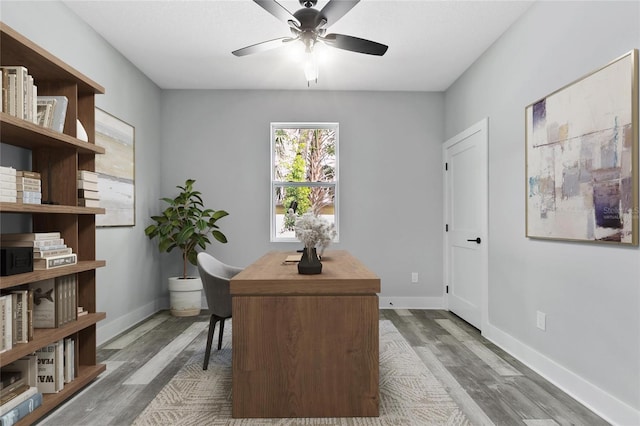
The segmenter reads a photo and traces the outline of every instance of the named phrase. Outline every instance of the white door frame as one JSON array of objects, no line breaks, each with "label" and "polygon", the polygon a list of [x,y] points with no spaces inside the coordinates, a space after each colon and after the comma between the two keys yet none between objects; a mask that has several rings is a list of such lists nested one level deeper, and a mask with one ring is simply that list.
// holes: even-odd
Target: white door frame
[{"label": "white door frame", "polygon": [[447,161],[447,149],[476,133],[481,133],[484,137],[481,138],[481,142],[484,146],[480,146],[480,167],[484,178],[480,183],[482,186],[484,195],[481,200],[481,219],[482,229],[481,233],[482,243],[486,248],[483,250],[481,259],[483,271],[479,277],[481,288],[480,315],[481,313],[481,331],[488,331],[488,263],[489,241],[488,213],[489,209],[488,201],[489,199],[488,174],[488,117],[481,120],[462,132],[446,141],[443,145],[443,171],[444,175],[443,184],[444,205],[443,212],[443,239],[444,269],[443,274],[444,280],[443,289],[445,309],[449,310],[449,304],[448,295],[446,289],[449,284],[449,266],[448,235],[445,227],[449,219],[449,206],[448,175],[444,166]]}]

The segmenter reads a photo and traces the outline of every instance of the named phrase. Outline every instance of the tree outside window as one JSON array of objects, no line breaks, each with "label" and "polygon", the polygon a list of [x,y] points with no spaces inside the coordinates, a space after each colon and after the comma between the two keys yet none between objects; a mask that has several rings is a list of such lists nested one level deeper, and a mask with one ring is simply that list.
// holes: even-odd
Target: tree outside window
[{"label": "tree outside window", "polygon": [[338,123],[271,123],[272,178],[271,241],[296,241],[294,227],[296,218],[307,212],[323,217],[331,223],[338,225],[337,214],[338,172]]}]

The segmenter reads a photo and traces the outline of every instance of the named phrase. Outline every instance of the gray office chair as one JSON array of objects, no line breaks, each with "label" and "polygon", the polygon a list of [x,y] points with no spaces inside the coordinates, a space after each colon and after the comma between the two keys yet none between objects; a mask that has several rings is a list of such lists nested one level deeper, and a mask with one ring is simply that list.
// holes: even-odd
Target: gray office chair
[{"label": "gray office chair", "polygon": [[197,257],[198,269],[202,282],[209,309],[211,313],[207,343],[204,361],[203,370],[207,370],[215,326],[218,321],[220,322],[218,345],[218,350],[221,350],[225,319],[232,317],[232,305],[230,293],[230,286],[229,282],[231,278],[243,270],[242,268],[226,265],[207,253],[200,252]]}]

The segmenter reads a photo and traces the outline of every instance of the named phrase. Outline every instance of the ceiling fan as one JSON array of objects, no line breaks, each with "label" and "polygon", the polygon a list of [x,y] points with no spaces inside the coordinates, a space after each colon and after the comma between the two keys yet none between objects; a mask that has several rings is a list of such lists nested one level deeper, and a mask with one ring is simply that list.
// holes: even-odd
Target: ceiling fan
[{"label": "ceiling fan", "polygon": [[[280,47],[294,41],[300,41],[304,44],[306,54],[312,54],[316,43],[320,42],[331,47],[366,54],[380,56],[384,55],[389,46],[368,40],[343,34],[326,33],[328,27],[334,24],[355,6],[361,0],[331,0],[320,10],[312,8],[317,4],[317,0],[298,0],[303,7],[292,14],[283,6],[275,0],[254,0],[259,6],[278,19],[287,23],[291,32],[291,37],[284,37],[262,42],[239,49],[232,52],[235,56],[243,56],[269,50]],[[313,72],[308,72],[306,65],[305,72],[308,81],[313,79]],[[317,80],[317,64],[314,76]]]}]

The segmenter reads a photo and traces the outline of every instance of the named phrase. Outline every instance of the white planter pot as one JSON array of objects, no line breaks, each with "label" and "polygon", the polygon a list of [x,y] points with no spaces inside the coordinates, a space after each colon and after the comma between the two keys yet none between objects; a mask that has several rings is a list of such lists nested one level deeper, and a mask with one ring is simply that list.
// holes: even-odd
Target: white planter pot
[{"label": "white planter pot", "polygon": [[193,316],[199,315],[201,308],[202,280],[198,277],[194,277],[185,279],[177,277],[169,277],[170,304],[171,314],[178,317]]}]

